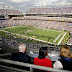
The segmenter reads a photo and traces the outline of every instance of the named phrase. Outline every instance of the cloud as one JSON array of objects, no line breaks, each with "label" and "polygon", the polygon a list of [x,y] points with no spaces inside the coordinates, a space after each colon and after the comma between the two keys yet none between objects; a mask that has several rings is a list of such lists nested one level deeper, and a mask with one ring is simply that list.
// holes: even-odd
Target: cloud
[{"label": "cloud", "polygon": [[0,2],[0,4],[7,4],[4,2]]},{"label": "cloud", "polygon": [[66,3],[67,0],[64,0],[60,3]]},{"label": "cloud", "polygon": [[58,4],[56,5],[61,4],[65,4],[67,0],[39,0],[39,2],[36,2],[35,5],[32,6],[46,6],[53,5]]},{"label": "cloud", "polygon": [[9,6],[10,10],[11,9],[15,8],[13,6]]},{"label": "cloud", "polygon": [[26,7],[26,4],[22,4],[17,7],[22,8]]},{"label": "cloud", "polygon": [[60,0],[39,0],[39,2],[48,2],[49,3],[58,1]]},{"label": "cloud", "polygon": [[32,6],[46,6],[50,4],[52,4],[52,2],[56,2],[60,0],[39,0],[39,1],[35,3],[36,4]]},{"label": "cloud", "polygon": [[2,7],[4,6],[0,6],[0,9],[4,8]]},{"label": "cloud", "polygon": [[11,0],[12,2],[17,3],[28,2],[32,0]]}]

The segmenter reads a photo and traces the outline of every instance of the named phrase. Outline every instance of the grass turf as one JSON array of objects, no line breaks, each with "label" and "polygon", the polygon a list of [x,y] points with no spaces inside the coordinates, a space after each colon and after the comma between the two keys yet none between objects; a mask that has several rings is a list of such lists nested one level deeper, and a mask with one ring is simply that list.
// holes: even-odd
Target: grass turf
[{"label": "grass turf", "polygon": [[[22,35],[29,37],[30,37],[41,40],[53,43],[57,44],[62,37],[66,31],[57,30],[49,29],[41,29],[30,26],[27,26],[21,25],[19,26],[14,26],[9,28],[9,27],[2,29],[4,30],[12,33],[16,33]],[[53,42],[57,37],[60,33],[61,35],[57,41],[55,42]],[[67,33],[67,35],[68,35],[68,34]],[[67,42],[67,41],[66,40],[66,42]]]}]

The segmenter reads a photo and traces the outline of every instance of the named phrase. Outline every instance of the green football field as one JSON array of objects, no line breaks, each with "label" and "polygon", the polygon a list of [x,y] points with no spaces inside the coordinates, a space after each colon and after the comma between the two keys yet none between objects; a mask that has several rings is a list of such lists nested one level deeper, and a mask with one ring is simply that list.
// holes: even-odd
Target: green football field
[{"label": "green football field", "polygon": [[65,31],[58,30],[50,29],[42,29],[36,28],[32,26],[26,26],[22,25],[24,26],[21,25],[20,26],[16,26],[4,28],[3,30],[6,31],[13,33],[15,33],[23,36],[28,38],[29,40],[29,38],[40,41],[45,42],[51,43],[60,44],[63,40],[65,36],[66,38],[67,32]]}]

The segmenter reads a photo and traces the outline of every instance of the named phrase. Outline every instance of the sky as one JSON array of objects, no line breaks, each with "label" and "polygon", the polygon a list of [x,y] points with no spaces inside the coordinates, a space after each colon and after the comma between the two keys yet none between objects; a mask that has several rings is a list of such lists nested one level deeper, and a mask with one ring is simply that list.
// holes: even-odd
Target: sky
[{"label": "sky", "polygon": [[26,13],[28,9],[29,10],[31,8],[37,8],[44,7],[46,8],[49,7],[47,8],[51,7],[49,8],[54,7],[69,7],[70,6],[71,8],[72,4],[72,0],[0,0],[0,9],[13,9],[18,10],[24,13]]}]

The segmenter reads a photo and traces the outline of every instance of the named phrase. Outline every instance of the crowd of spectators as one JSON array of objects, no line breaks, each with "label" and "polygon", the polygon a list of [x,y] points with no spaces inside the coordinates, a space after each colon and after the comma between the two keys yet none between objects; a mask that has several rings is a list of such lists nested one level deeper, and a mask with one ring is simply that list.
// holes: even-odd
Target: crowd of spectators
[{"label": "crowd of spectators", "polygon": [[68,45],[72,45],[72,38],[70,38],[67,43]]},{"label": "crowd of spectators", "polygon": [[66,30],[70,32],[72,32],[72,23],[66,22],[50,21],[40,20],[34,20],[25,19],[21,20],[0,20],[0,28],[3,28],[9,26],[23,25],[29,25],[34,26],[40,28],[50,28],[57,29],[60,30],[58,29],[62,30]]},{"label": "crowd of spectators", "polygon": [[[31,63],[37,65],[48,67],[55,68],[63,69],[64,70],[68,70],[72,71],[72,54],[69,46],[67,46],[63,45],[61,49],[60,56],[60,57],[56,62],[52,64],[52,62],[49,57],[45,57],[48,56],[48,47],[44,46],[46,47],[40,47],[39,52],[39,53],[38,57],[33,58],[33,57],[28,56],[26,53],[26,45],[24,44],[20,44],[18,48],[19,50],[19,52],[17,53],[13,53],[11,57],[13,59],[11,60],[18,61],[26,63]],[[39,69],[33,69],[33,72],[47,72]],[[32,51],[31,54],[33,54]]]},{"label": "crowd of spectators", "polygon": [[[2,38],[2,42],[3,46],[5,46],[6,48],[6,46],[11,48],[8,49],[13,48],[14,50],[14,48],[18,49],[17,48],[21,42],[22,44],[23,42],[19,41],[22,40],[25,42],[23,43],[26,43],[27,47],[28,51],[30,50],[34,52],[38,52],[39,48],[42,46],[47,46],[50,53],[52,52],[50,51],[55,51],[60,52],[60,48],[58,48],[58,47],[47,44],[41,43],[43,42],[39,43],[35,42],[35,41],[27,43],[25,41],[26,40],[24,39],[20,39],[16,40],[18,39],[8,38]],[[54,48],[55,48],[55,49],[54,50]]]},{"label": "crowd of spectators", "polygon": [[22,15],[22,12],[18,11],[19,10],[15,10],[5,9],[0,9],[0,14],[4,15],[2,14],[11,15]]},{"label": "crowd of spectators", "polygon": [[2,28],[10,26],[9,21],[10,20],[0,20],[0,28]]},{"label": "crowd of spectators", "polygon": [[58,8],[33,8],[29,9],[26,13],[28,14],[32,13],[37,14],[43,14],[56,13],[62,14],[67,13],[72,13],[72,7],[60,7]]},{"label": "crowd of spectators", "polygon": [[[18,61],[26,63],[31,63],[37,65],[49,67],[53,68],[52,67],[52,61],[49,59],[45,57],[46,55],[47,57],[48,53],[47,47],[44,47],[40,48],[39,52],[39,56],[36,58],[30,57],[30,56],[26,54],[26,45],[24,44],[20,44],[18,48],[19,50],[19,52],[17,53],[12,53],[11,59],[15,61]],[[45,71],[38,70],[38,72],[43,72]],[[37,70],[33,71],[36,72],[37,72]],[[33,54],[32,51],[31,54]],[[24,70],[24,67],[23,68]]]},{"label": "crowd of spectators", "polygon": [[[15,39],[5,38],[4,37],[2,41],[4,46],[12,46],[16,47],[14,46],[18,47],[20,43],[24,43],[22,42],[19,40],[19,41]],[[35,45],[31,43],[27,43],[27,47],[29,50],[34,49],[39,49],[39,45],[38,47],[35,43]]]},{"label": "crowd of spectators", "polygon": [[3,44],[4,42],[5,46],[20,46],[18,45],[22,42],[12,39],[3,39]]},{"label": "crowd of spectators", "polygon": [[12,25],[29,25],[34,26],[40,28],[51,28],[55,29],[66,30],[72,32],[72,23],[64,22],[51,21],[39,20],[13,20]]},{"label": "crowd of spectators", "polygon": [[[35,26],[41,28],[50,28],[57,29],[66,30],[71,32],[72,30],[72,23],[70,22],[64,22],[54,21],[50,21],[43,19],[45,20],[37,19],[36,16],[34,20],[34,17],[32,21],[32,17],[30,18],[31,17],[25,18],[24,16],[24,19],[20,20],[15,20],[11,19],[7,20],[0,20],[0,28],[3,28],[9,26],[23,25],[30,25]],[[71,13],[72,12],[71,8],[72,10],[72,7],[67,7],[65,8],[32,8],[26,12],[29,13],[35,13],[33,12],[37,13],[36,12],[39,14],[40,13],[47,13],[45,14],[49,13],[53,13],[51,12],[56,13]],[[11,10],[5,9],[7,10],[3,9],[0,9],[1,15],[3,13],[10,14],[8,13],[12,14],[11,13],[15,15],[16,14],[21,14],[21,12],[16,10]],[[50,16],[50,18],[51,18],[51,17]]]}]

